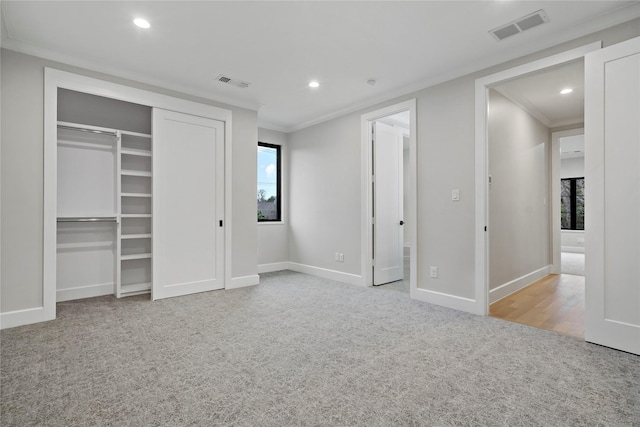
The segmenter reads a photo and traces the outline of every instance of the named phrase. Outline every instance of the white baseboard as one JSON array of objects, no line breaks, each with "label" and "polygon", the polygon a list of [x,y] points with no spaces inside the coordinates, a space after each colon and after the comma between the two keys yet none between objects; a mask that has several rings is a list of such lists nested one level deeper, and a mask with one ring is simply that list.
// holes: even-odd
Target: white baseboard
[{"label": "white baseboard", "polygon": [[266,273],[285,270],[289,269],[289,262],[280,262],[276,263],[264,264],[258,265],[258,274]]},{"label": "white baseboard", "polygon": [[24,325],[32,324],[55,319],[55,313],[53,317],[48,317],[43,306],[34,308],[13,311],[2,313],[0,315],[0,329],[6,329]]},{"label": "white baseboard", "polygon": [[476,300],[443,293],[419,288],[411,288],[411,292],[410,297],[416,300],[442,306],[453,309],[479,315],[485,315],[485,311],[482,307],[478,307],[478,304]]},{"label": "white baseboard", "polygon": [[489,291],[489,303],[491,304],[513,293],[550,274],[552,265],[548,265],[504,284],[497,287]]},{"label": "white baseboard", "polygon": [[362,276],[323,268],[290,262],[288,264],[288,269],[294,271],[328,279],[346,283],[358,286],[364,286],[364,280]]},{"label": "white baseboard", "polygon": [[562,252],[580,253],[584,253],[586,248],[582,247],[562,246],[561,249]]},{"label": "white baseboard", "polygon": [[58,289],[56,292],[56,301],[59,302],[80,299],[88,298],[106,295],[114,295],[114,283],[105,283],[103,284],[98,284],[65,289]]},{"label": "white baseboard", "polygon": [[251,275],[239,277],[231,278],[231,282],[224,287],[228,290],[257,285],[259,284],[259,274],[254,274],[256,275]]}]

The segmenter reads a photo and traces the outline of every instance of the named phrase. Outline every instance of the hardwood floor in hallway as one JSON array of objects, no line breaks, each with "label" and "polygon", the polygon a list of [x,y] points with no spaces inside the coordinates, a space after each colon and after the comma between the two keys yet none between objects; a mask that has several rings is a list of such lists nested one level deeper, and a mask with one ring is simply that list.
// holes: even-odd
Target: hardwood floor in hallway
[{"label": "hardwood floor in hallway", "polygon": [[584,306],[585,294],[584,283],[584,276],[562,274],[547,276],[520,290],[490,305],[490,316],[564,334],[584,338]]}]

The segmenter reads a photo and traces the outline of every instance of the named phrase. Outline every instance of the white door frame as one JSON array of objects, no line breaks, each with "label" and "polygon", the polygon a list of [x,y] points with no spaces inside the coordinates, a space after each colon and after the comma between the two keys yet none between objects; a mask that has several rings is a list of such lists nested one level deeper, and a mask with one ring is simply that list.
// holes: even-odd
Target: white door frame
[{"label": "white door frame", "polygon": [[489,224],[488,155],[488,92],[490,88],[500,83],[520,77],[530,73],[578,60],[588,53],[601,49],[602,42],[595,42],[577,48],[477,79],[475,83],[475,229],[475,296],[473,312],[476,314],[489,315],[489,234],[487,228]]},{"label": "white door frame", "polygon": [[372,149],[371,136],[372,122],[378,119],[409,110],[410,116],[409,159],[409,190],[408,211],[404,212],[405,220],[405,227],[409,226],[410,262],[410,290],[412,299],[417,285],[417,201],[417,135],[416,98],[361,115],[361,192],[362,196],[361,209],[361,264],[363,281],[365,286],[373,286],[372,263],[373,242],[372,237]]},{"label": "white door frame", "polygon": [[[228,110],[97,79],[45,67],[44,78],[44,190],[43,213],[43,304],[41,308],[30,310],[28,318],[16,320],[24,324],[56,319],[56,293],[57,173],[57,96],[58,88],[62,88],[123,101],[185,113],[225,122],[225,206],[224,210],[225,224],[224,272],[225,284],[231,283],[231,232],[232,228],[231,173],[232,112]],[[3,327],[11,327],[8,323],[3,320]]]},{"label": "white door frame", "polygon": [[551,203],[550,203],[552,215],[551,221],[552,231],[552,259],[551,274],[561,274],[561,213],[560,199],[561,161],[561,154],[560,139],[564,137],[579,135],[584,134],[584,127],[579,128],[554,132],[552,134],[551,163]]}]

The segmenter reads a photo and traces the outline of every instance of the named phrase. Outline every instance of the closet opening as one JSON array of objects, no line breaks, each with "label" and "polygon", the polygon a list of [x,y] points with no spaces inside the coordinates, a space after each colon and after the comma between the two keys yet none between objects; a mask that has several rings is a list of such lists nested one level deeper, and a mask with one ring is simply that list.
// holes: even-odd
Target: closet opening
[{"label": "closet opening", "polygon": [[150,293],[152,268],[152,172],[151,107],[65,89],[57,88],[56,159],[57,163],[56,268],[56,302],[108,295],[120,297]]}]

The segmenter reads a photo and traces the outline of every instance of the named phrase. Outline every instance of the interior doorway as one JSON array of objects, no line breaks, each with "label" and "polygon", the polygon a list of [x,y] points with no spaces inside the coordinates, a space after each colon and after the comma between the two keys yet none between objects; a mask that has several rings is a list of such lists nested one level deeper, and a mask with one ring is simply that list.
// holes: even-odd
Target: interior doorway
[{"label": "interior doorway", "polygon": [[[572,145],[584,126],[584,61],[581,55],[571,59],[487,85],[487,207],[486,287],[490,316],[584,338],[584,275],[563,273],[562,258],[566,260],[565,271],[569,266],[569,257],[563,255],[562,240],[572,233],[575,241],[584,230],[584,171],[579,178],[574,171],[565,173],[567,181],[560,181],[562,156],[576,160],[580,155],[584,160],[584,148],[576,149]],[[575,182],[578,181],[578,211],[566,212],[567,188],[573,189],[573,203],[576,199]],[[566,229],[568,221],[573,220],[573,230],[561,230],[561,223]],[[582,231],[575,230],[577,213],[582,215],[577,225]],[[564,156],[560,145],[566,145]],[[580,242],[584,248],[583,233]]]},{"label": "interior doorway", "polygon": [[[554,200],[559,201],[559,206],[554,204],[554,209],[560,211],[559,221],[554,221],[554,241],[555,253],[560,253],[559,266],[553,272],[559,274],[569,274],[579,276],[585,276],[585,190],[586,186],[584,165],[585,155],[584,128],[576,128],[576,129],[554,132],[552,137],[554,152],[552,177],[554,184],[554,190],[558,190],[554,196]],[[553,263],[559,263],[556,258]]]},{"label": "interior doorway", "polygon": [[373,285],[410,293],[409,280],[410,260],[408,238],[408,228],[404,227],[404,214],[409,182],[406,172],[408,172],[410,128],[410,115],[408,110],[378,119],[371,123],[373,131],[372,140],[373,200],[373,257],[374,261],[373,276]]},{"label": "interior doorway", "polygon": [[415,185],[416,179],[415,100],[410,100],[362,116],[363,190],[363,257],[362,261],[365,285],[411,294],[416,282],[416,231],[415,226],[416,192]]}]

